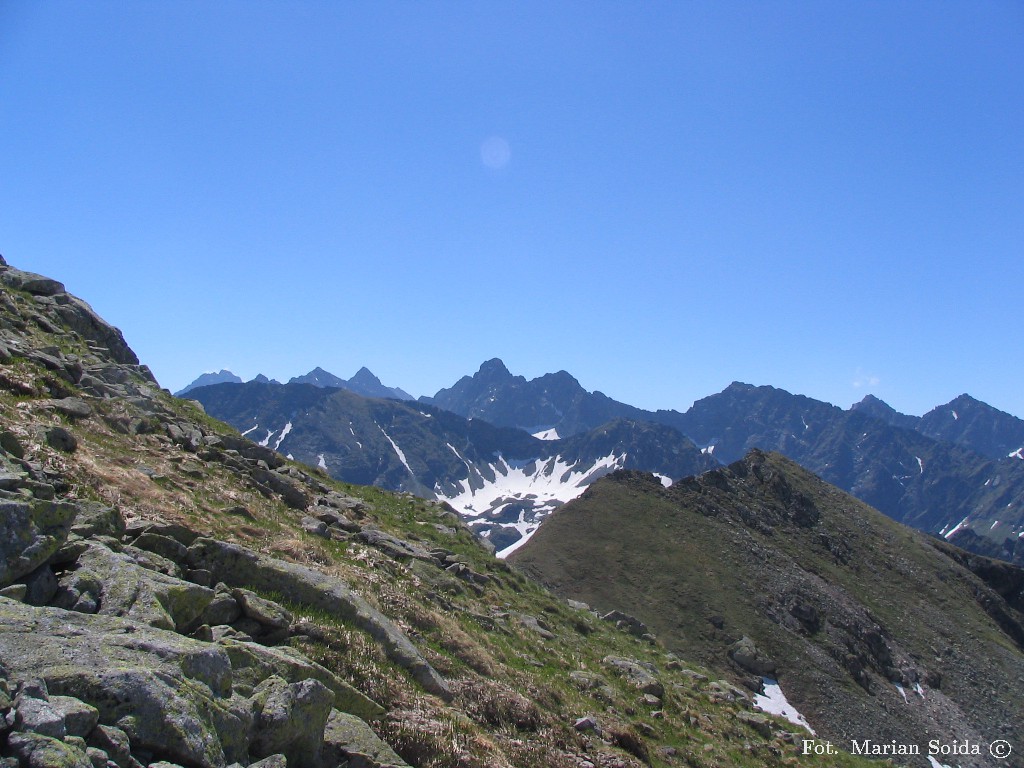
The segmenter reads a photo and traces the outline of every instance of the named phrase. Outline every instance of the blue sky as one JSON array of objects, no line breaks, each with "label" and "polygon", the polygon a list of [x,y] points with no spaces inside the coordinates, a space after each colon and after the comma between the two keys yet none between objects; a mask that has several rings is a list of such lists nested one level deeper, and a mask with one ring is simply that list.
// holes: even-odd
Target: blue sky
[{"label": "blue sky", "polygon": [[872,392],[904,412],[921,413],[964,392],[1024,417],[1021,320],[1024,279],[1024,5],[1018,2],[399,2],[45,2],[0,1],[0,252],[15,266],[57,277],[117,326],[165,387],[177,389],[207,369],[287,379],[319,365],[346,378],[365,364],[390,385],[429,395],[496,356],[527,377],[565,368],[586,387],[643,407],[682,409],[736,380],[772,385],[846,406]]}]

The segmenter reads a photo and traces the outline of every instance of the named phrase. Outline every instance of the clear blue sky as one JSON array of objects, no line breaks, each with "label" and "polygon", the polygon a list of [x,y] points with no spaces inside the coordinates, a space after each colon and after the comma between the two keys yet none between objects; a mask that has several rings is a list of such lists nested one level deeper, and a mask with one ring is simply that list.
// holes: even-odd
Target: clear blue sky
[{"label": "clear blue sky", "polygon": [[965,392],[1024,417],[1024,4],[1017,2],[522,2],[47,2],[4,0],[0,2],[0,252],[15,266],[57,277],[117,326],[165,387],[177,389],[207,369],[287,379],[319,365],[346,378],[364,364],[390,385],[429,395],[496,356],[527,377],[565,368],[587,387],[642,407],[682,409],[736,380],[775,386],[847,406],[871,392],[905,412],[920,413]]}]

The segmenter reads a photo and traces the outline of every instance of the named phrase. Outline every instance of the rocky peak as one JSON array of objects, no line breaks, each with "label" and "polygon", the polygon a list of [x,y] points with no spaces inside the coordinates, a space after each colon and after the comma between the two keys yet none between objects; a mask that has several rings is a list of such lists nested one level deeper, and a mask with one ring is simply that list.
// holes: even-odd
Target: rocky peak
[{"label": "rocky peak", "polygon": [[494,358],[482,363],[478,371],[473,378],[493,380],[504,380],[513,378],[513,376],[500,358]]},{"label": "rocky peak", "polygon": [[368,386],[379,387],[383,386],[381,380],[367,368],[365,366],[360,368],[354,376],[349,380],[348,385],[356,387],[366,387]]}]

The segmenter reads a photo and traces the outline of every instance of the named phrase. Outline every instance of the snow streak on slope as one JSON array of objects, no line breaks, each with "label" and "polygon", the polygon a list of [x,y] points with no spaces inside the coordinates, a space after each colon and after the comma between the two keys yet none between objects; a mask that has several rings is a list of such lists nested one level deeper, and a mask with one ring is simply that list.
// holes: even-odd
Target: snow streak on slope
[{"label": "snow streak on slope", "polygon": [[376,425],[391,445],[401,462],[405,467],[413,478],[415,478],[415,474],[410,466],[404,453],[395,442],[380,425]]},{"label": "snow streak on slope", "polygon": [[580,495],[591,482],[625,465],[626,455],[611,453],[592,462],[569,463],[560,456],[526,461],[509,461],[499,455],[495,461],[482,467],[471,465],[450,445],[452,451],[467,464],[470,473],[467,479],[459,481],[454,488],[445,489],[438,485],[435,489],[439,499],[446,501],[465,517],[470,526],[487,534],[489,538],[507,542],[507,546],[499,546],[498,557],[505,557],[524,543],[536,530],[543,518],[560,505]]},{"label": "snow streak on slope", "polygon": [[280,435],[277,439],[274,446],[274,451],[279,450],[281,444],[285,438],[291,430],[293,426],[290,420],[285,426],[282,431]]}]

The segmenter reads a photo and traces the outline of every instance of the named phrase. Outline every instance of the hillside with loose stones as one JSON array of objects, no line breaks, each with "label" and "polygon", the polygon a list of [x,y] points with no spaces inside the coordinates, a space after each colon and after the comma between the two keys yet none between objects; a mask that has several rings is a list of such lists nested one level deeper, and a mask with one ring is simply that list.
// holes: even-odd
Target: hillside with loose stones
[{"label": "hillside with loose stones", "polygon": [[0,715],[0,754],[7,765],[139,768],[339,768],[343,766],[566,766],[695,766],[868,765],[847,755],[798,758],[799,728],[754,709],[752,696],[713,671],[671,654],[653,636],[639,637],[579,604],[568,604],[490,554],[448,507],[404,494],[342,483],[253,442],[161,389],[121,336],[56,280],[14,269],[0,259]]}]

